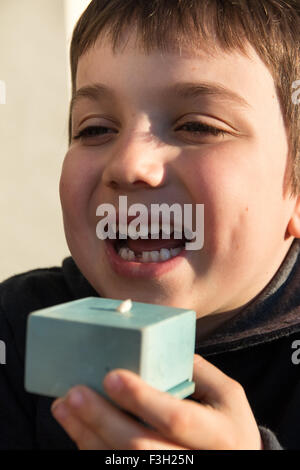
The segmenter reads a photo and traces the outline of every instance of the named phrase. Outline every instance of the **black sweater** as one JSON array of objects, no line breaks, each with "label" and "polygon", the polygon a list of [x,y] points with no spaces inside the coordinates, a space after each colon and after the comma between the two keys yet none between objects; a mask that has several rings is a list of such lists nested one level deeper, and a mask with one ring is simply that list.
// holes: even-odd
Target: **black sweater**
[{"label": "black sweater", "polygon": [[[207,339],[196,346],[196,352],[206,358],[229,376],[238,381],[244,388],[261,432],[266,449],[300,449],[300,373],[294,341],[300,340],[300,291],[299,287],[300,273],[300,242],[296,239],[277,273],[261,293],[238,315],[221,326]],[[75,445],[51,415],[50,408],[54,399],[27,393],[24,389],[24,368],[26,325],[28,314],[32,311],[85,297],[98,295],[78,269],[72,258],[66,258],[61,267],[34,270],[11,278],[0,284],[0,340],[6,344],[6,364],[0,364],[0,449],[76,449]]]}]

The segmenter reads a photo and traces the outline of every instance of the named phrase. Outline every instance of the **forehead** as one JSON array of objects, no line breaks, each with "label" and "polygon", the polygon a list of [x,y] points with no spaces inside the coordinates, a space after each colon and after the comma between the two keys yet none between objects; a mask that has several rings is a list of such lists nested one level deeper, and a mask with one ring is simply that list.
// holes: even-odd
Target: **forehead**
[{"label": "forehead", "polygon": [[[155,49],[148,54],[141,47],[135,33],[126,35],[123,46],[114,53],[109,38],[99,37],[95,44],[79,59],[76,80],[76,88],[77,92],[82,88],[99,83],[106,84],[117,95],[122,95],[128,84],[128,90],[134,91],[135,98],[140,93],[147,93],[153,97],[163,94],[166,89],[174,90],[169,85],[183,83],[195,83],[213,84],[229,92],[223,94],[223,98],[229,98],[230,94],[241,98],[240,103],[248,104],[249,108],[269,104],[276,103],[276,92],[273,77],[268,69],[250,45],[246,49],[247,55],[237,50],[227,52],[217,47],[201,47],[190,49],[184,46],[179,49],[171,46],[164,51]],[[222,94],[218,93],[219,98],[222,99]],[[214,92],[213,86],[210,91]]]}]

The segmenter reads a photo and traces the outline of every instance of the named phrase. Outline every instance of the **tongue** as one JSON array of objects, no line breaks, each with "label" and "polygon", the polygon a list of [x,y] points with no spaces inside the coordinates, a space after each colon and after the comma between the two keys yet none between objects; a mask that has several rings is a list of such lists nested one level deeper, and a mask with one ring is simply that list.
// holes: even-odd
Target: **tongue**
[{"label": "tongue", "polygon": [[146,240],[140,239],[137,240],[127,239],[127,245],[129,249],[137,253],[145,251],[158,251],[163,248],[169,249],[178,247],[184,245],[182,240],[171,239],[167,240],[161,239],[153,240],[155,239],[150,239]]}]

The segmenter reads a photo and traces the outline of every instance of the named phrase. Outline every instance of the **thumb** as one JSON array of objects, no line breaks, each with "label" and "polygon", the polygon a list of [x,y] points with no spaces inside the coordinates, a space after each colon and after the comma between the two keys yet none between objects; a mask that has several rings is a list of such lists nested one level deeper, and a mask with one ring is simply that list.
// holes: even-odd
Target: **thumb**
[{"label": "thumb", "polygon": [[206,360],[201,356],[194,354],[194,361],[193,380],[195,383],[195,391],[192,397],[198,401],[209,404],[214,405],[214,403],[220,404],[224,403],[224,396],[226,396],[226,391],[236,383],[235,381],[226,375],[219,369]]}]

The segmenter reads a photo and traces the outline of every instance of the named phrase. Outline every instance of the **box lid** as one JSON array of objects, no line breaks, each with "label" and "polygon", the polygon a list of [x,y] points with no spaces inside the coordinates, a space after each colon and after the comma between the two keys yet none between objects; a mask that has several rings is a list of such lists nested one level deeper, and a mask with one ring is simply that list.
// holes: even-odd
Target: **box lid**
[{"label": "box lid", "polygon": [[124,301],[120,300],[94,297],[90,297],[80,300],[69,302],[33,312],[30,317],[44,317],[67,321],[87,323],[106,326],[112,326],[131,329],[148,327],[155,324],[166,321],[179,316],[185,315],[188,313],[196,315],[192,310],[187,310],[179,308],[136,302],[132,302],[132,310],[127,314],[121,314],[115,309]]}]

